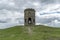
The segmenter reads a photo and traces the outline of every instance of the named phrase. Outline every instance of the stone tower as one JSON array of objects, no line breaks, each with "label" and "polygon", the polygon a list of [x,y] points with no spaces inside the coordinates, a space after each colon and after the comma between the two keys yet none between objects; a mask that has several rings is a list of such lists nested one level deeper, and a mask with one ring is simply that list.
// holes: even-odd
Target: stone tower
[{"label": "stone tower", "polygon": [[24,25],[35,25],[35,10],[31,8],[28,8],[24,10]]}]

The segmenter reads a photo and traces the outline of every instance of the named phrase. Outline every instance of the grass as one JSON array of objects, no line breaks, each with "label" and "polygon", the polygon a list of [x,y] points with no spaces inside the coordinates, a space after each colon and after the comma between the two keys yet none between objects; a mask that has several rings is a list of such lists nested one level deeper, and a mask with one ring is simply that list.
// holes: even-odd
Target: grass
[{"label": "grass", "polygon": [[28,26],[16,26],[11,28],[5,29],[1,29],[0,32],[0,40],[60,40],[60,28],[54,28],[46,26],[38,25],[40,26],[32,26],[30,27],[32,32],[32,34],[29,34],[28,31]]}]

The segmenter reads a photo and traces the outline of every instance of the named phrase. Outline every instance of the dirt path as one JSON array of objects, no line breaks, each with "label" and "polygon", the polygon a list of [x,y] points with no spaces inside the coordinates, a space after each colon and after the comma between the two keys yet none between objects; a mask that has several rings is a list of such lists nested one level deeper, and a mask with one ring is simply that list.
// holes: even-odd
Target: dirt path
[{"label": "dirt path", "polygon": [[33,32],[31,28],[32,27],[28,27],[28,31],[29,35],[32,35],[32,31]]}]

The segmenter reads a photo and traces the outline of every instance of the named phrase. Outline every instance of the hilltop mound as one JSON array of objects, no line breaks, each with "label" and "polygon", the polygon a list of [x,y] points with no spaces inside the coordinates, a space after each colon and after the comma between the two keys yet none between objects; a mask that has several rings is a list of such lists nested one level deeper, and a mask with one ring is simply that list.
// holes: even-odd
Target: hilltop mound
[{"label": "hilltop mound", "polygon": [[[27,26],[17,26],[6,29],[0,30],[0,40],[60,40],[60,28],[54,28],[46,26],[41,25],[39,26],[29,26],[31,27]],[[29,33],[30,33],[30,34],[29,35]]]}]

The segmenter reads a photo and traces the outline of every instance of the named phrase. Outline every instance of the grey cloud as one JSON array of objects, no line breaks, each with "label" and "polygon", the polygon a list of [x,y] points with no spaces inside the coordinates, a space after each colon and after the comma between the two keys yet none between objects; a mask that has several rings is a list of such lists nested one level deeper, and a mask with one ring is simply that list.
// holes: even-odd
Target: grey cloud
[{"label": "grey cloud", "polygon": [[[40,19],[39,16],[35,16],[37,17],[35,19],[36,23],[40,23]],[[38,20],[37,21],[37,19],[38,19]]]},{"label": "grey cloud", "polygon": [[24,18],[16,18],[15,20],[20,24],[24,24]]},{"label": "grey cloud", "polygon": [[47,3],[45,4],[54,3],[55,0],[41,0],[42,3]]},{"label": "grey cloud", "polygon": [[[60,18],[59,17],[53,16],[53,17],[49,17],[49,18],[42,18],[37,16],[36,18],[37,23],[42,23],[42,24],[49,24],[49,23],[52,24],[51,22],[55,21],[56,20],[60,21]],[[52,23],[55,24],[55,23]],[[41,15],[40,15],[41,16]],[[37,20],[38,19],[38,20]],[[56,25],[57,25],[57,24]],[[55,26],[55,25],[54,26]]]},{"label": "grey cloud", "polygon": [[42,5],[43,6],[51,4],[60,4],[60,0],[40,0]]},{"label": "grey cloud", "polygon": [[4,21],[0,20],[0,23],[6,23],[8,22]]},{"label": "grey cloud", "polygon": [[39,18],[39,22],[45,24],[45,23],[49,23],[54,20],[56,19],[53,17],[51,18]]}]

